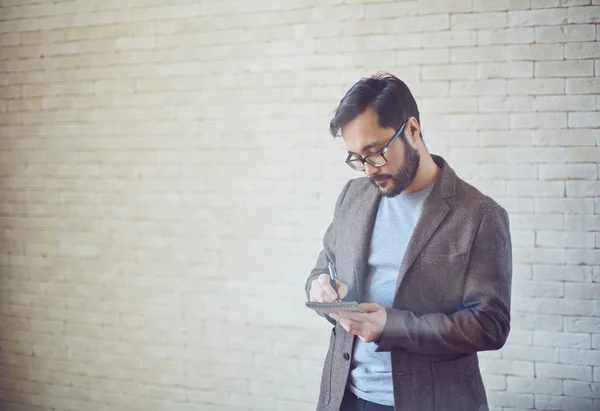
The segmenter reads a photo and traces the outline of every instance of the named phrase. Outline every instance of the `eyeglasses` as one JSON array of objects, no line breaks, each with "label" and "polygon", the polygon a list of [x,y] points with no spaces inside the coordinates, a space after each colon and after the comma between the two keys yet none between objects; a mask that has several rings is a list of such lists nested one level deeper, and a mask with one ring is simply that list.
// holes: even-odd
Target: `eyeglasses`
[{"label": "eyeglasses", "polygon": [[375,167],[381,167],[387,163],[387,160],[384,155],[388,150],[391,145],[402,133],[404,129],[406,122],[406,120],[384,148],[378,151],[363,158],[354,154],[349,154],[345,162],[353,169],[357,171],[365,171],[365,163],[369,163],[371,165]]}]

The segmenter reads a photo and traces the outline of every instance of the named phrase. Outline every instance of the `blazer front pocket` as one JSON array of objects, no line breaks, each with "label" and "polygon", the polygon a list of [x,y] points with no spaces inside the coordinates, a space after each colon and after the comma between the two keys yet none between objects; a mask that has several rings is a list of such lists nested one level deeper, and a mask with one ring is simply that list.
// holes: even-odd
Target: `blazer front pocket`
[{"label": "blazer front pocket", "polygon": [[460,306],[464,290],[464,278],[468,263],[466,254],[460,253],[454,254],[421,254],[420,263],[420,267],[421,271],[419,276],[420,288],[424,298],[433,303],[439,303],[439,310],[451,312],[461,308]]}]

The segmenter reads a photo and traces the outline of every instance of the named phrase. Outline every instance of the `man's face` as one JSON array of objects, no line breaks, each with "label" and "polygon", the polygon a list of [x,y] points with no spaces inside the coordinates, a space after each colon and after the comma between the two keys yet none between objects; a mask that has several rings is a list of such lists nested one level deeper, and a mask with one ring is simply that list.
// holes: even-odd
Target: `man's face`
[{"label": "man's face", "polygon": [[[407,122],[403,135],[398,137],[389,147],[385,155],[387,163],[379,168],[365,163],[365,173],[379,190],[383,196],[393,197],[401,193],[412,184],[416,176],[420,160],[419,152],[406,141],[405,136],[410,126]],[[378,117],[375,111],[370,108],[357,116],[344,127],[342,131],[343,138],[349,154],[359,155],[363,158],[384,148],[397,131],[391,128],[381,128],[378,121]]]}]

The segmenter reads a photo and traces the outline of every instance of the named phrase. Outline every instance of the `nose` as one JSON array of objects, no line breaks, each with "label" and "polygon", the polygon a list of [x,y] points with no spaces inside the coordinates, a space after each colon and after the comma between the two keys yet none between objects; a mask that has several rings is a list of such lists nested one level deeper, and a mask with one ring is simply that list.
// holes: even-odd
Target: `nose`
[{"label": "nose", "polygon": [[372,165],[366,162],[365,163],[365,169],[364,171],[367,176],[370,177],[378,173],[379,169],[379,168]]}]

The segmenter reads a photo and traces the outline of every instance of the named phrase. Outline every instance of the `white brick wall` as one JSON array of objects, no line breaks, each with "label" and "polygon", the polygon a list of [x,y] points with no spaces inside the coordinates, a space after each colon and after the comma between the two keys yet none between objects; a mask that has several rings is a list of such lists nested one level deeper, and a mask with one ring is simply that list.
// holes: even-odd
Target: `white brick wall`
[{"label": "white brick wall", "polygon": [[600,85],[599,0],[322,0],[172,1],[0,0],[0,409],[5,410],[191,411],[314,410],[327,338],[327,324],[303,307],[303,282],[315,258],[343,181],[356,175],[343,165],[343,145],[327,134],[329,116],[345,90],[359,78],[386,69],[406,80],[420,103],[425,140],[432,152],[444,155],[459,174],[495,198],[509,210],[514,242],[513,331],[505,349],[480,355],[492,410],[600,410]]}]

